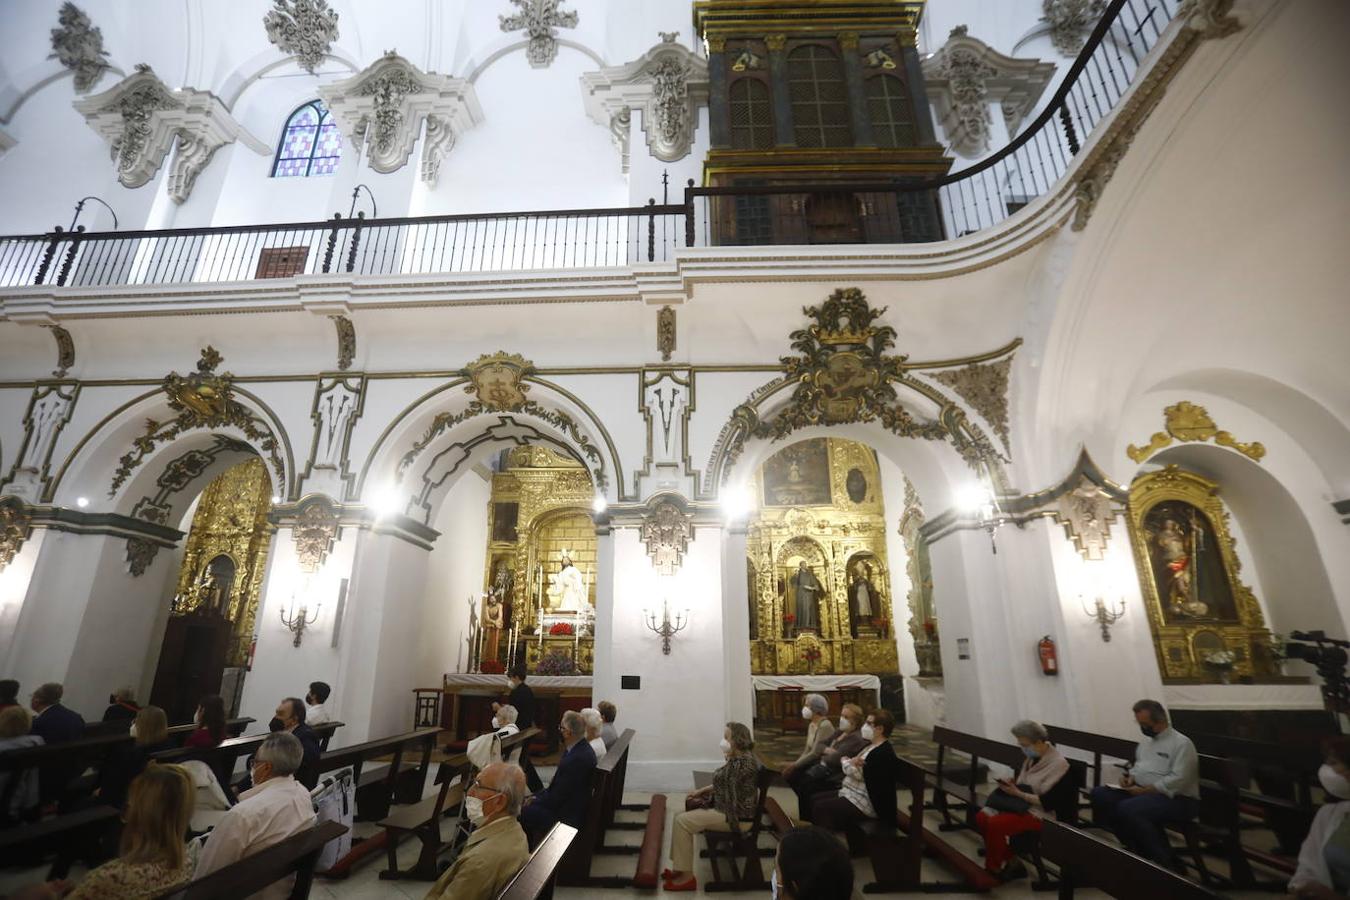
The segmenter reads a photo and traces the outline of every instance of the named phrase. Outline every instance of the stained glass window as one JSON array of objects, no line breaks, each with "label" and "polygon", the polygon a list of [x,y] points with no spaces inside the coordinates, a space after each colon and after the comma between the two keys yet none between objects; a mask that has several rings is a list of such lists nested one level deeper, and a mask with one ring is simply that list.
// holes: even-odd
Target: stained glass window
[{"label": "stained glass window", "polygon": [[341,138],[331,113],[322,101],[314,99],[294,111],[288,119],[282,134],[272,173],[272,177],[302,177],[333,174],[341,157]]}]

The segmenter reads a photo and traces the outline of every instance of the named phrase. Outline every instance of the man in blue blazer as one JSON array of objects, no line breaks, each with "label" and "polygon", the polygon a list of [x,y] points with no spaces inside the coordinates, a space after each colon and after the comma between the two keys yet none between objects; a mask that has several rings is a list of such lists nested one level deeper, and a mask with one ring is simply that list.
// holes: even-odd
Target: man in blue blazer
[{"label": "man in blue blazer", "polygon": [[[74,741],[84,737],[85,722],[79,714],[61,705],[63,686],[58,683],[45,683],[32,693],[30,705],[36,715],[31,726],[31,734],[41,737],[45,744],[52,745]],[[60,800],[68,784],[80,774],[81,766],[70,762],[46,763],[39,767],[39,787],[41,802],[52,803]]]},{"label": "man in blue blazer", "polygon": [[554,824],[561,822],[580,829],[584,823],[591,795],[592,773],[597,763],[594,752],[584,738],[585,726],[581,715],[572,709],[563,714],[560,730],[565,748],[556,771],[548,787],[528,798],[520,817],[521,824],[531,839],[532,845],[542,838]]}]

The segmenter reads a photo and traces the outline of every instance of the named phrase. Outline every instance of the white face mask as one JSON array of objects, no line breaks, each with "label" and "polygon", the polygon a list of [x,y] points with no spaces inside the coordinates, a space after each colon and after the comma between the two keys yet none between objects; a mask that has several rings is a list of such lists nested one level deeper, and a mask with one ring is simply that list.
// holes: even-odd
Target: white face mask
[{"label": "white face mask", "polygon": [[1350,782],[1328,764],[1323,764],[1318,770],[1318,777],[1321,784],[1326,791],[1339,799],[1344,800],[1350,799]]},{"label": "white face mask", "polygon": [[481,825],[485,815],[483,809],[483,801],[477,797],[470,795],[465,797],[465,810],[466,814],[473,825],[477,826]]},{"label": "white face mask", "polygon": [[772,900],[779,900],[780,897],[779,886],[776,867],[771,876],[771,896]]},{"label": "white face mask", "polygon": [[863,725],[860,731],[860,734],[863,739],[870,742],[874,739],[875,732],[873,726],[869,723]]},{"label": "white face mask", "polygon": [[493,717],[491,721],[491,725],[494,730],[501,727],[499,721],[498,717]]},{"label": "white face mask", "polygon": [[727,755],[731,752],[732,747],[729,741],[724,737],[719,743],[720,749],[724,756]]},{"label": "white face mask", "polygon": [[845,732],[852,730],[853,724],[849,719],[841,717],[839,721],[839,730]]},{"label": "white face mask", "polygon": [[811,708],[805,705],[802,709],[802,718],[809,721],[813,718],[813,714]]},{"label": "white face mask", "polygon": [[136,739],[137,732],[135,723],[133,722],[129,727],[129,735],[132,739]]}]

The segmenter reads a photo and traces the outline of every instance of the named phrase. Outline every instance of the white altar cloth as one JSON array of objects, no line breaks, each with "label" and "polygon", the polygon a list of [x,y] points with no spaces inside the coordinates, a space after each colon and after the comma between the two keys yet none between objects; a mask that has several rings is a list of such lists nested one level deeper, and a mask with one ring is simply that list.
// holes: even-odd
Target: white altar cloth
[{"label": "white altar cloth", "polygon": [[[472,688],[491,689],[506,693],[509,689],[506,674],[495,674],[454,673],[443,675],[443,687],[447,690],[459,688]],[[575,688],[592,688],[594,677],[587,675],[563,676],[543,676],[529,675],[526,683],[533,688],[552,688],[556,689]]]},{"label": "white altar cloth", "polygon": [[1219,710],[1262,709],[1322,709],[1324,705],[1318,685],[1262,684],[1247,685],[1235,684],[1226,685],[1206,684],[1202,685],[1169,685],[1164,687],[1164,702],[1167,707],[1178,709]]},{"label": "white altar cloth", "polygon": [[808,692],[835,690],[844,686],[865,688],[874,692],[879,696],[880,680],[878,676],[867,674],[855,674],[851,675],[808,675],[800,676],[756,675],[752,676],[752,690],[775,691],[784,687],[799,687]]}]

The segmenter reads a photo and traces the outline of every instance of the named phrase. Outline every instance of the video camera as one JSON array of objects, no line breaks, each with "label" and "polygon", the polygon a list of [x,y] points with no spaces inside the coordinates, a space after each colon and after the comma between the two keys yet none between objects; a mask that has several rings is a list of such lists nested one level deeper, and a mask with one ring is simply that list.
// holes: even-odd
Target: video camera
[{"label": "video camera", "polygon": [[1324,631],[1315,630],[1306,632],[1294,631],[1289,634],[1289,640],[1283,648],[1284,656],[1289,659],[1299,659],[1312,665],[1323,680],[1322,692],[1328,711],[1332,713],[1350,713],[1350,685],[1346,677],[1346,666],[1350,659],[1350,642],[1327,637]]}]

